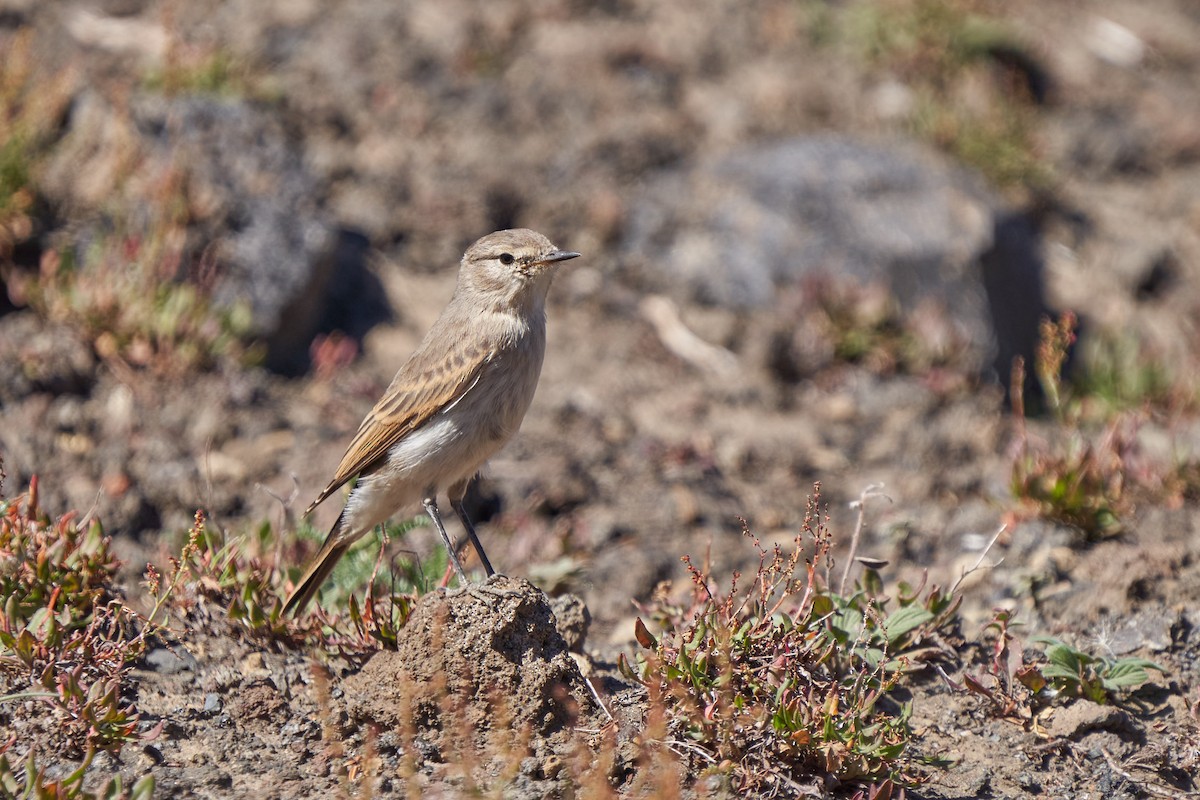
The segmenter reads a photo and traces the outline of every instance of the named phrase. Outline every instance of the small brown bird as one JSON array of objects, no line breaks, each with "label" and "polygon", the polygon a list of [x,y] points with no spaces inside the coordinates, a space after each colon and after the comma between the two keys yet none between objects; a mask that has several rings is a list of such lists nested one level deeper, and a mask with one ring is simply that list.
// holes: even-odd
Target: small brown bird
[{"label": "small brown bird", "polygon": [[387,390],[362,423],[330,482],[306,511],[306,515],[353,477],[359,477],[325,543],[284,605],[285,614],[299,613],[308,603],[350,545],[405,506],[420,502],[434,523],[461,583],[468,581],[439,513],[436,496],[445,491],[489,577],[494,573],[462,504],[466,489],[485,461],[509,440],[519,427],[535,393],[545,351],[545,300],[558,264],[581,254],[560,250],[541,234],[525,229],[499,231],[479,239],[465,252],[452,298],[416,351],[399,370]]}]

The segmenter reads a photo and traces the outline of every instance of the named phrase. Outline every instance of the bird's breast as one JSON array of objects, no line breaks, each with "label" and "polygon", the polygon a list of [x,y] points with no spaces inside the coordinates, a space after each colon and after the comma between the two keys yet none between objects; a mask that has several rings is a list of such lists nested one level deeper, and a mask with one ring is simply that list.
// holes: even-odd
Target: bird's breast
[{"label": "bird's breast", "polygon": [[486,367],[475,390],[465,398],[470,409],[464,409],[469,416],[469,424],[477,428],[478,434],[488,439],[502,443],[512,436],[520,426],[535,394],[540,374],[544,352],[542,341],[522,341],[516,346],[499,352]]}]

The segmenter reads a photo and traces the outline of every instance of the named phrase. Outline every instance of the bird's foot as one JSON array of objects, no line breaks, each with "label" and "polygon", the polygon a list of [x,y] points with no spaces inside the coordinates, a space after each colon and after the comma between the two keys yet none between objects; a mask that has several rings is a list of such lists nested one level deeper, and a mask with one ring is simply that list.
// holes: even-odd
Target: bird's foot
[{"label": "bird's foot", "polygon": [[505,575],[496,572],[481,583],[472,583],[447,592],[447,596],[455,596],[465,594],[480,600],[493,599],[516,599],[525,596],[520,590],[501,588],[494,584],[510,581]]}]

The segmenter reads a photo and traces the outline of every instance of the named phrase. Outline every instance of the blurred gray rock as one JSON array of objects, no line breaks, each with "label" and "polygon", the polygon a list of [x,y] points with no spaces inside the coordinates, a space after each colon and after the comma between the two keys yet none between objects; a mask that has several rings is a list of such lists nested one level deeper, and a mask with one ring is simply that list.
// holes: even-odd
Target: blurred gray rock
[{"label": "blurred gray rock", "polygon": [[188,179],[201,187],[190,192],[205,192],[223,226],[220,247],[224,272],[215,296],[227,303],[243,298],[253,304],[255,324],[263,333],[276,329],[284,306],[311,280],[313,268],[330,252],[334,235],[318,207],[318,187],[272,114],[246,102],[199,97],[170,98],[142,97],[133,107],[137,128],[150,139],[159,157],[176,159],[188,170]]},{"label": "blurred gray rock", "polygon": [[131,109],[135,126],[158,159],[173,159],[187,170],[190,194],[203,197],[209,212],[205,226],[221,270],[214,288],[214,298],[222,306],[248,302],[252,312],[253,334],[267,339],[269,362],[294,362],[294,348],[306,349],[320,317],[319,300],[331,280],[334,233],[318,207],[319,189],[274,114],[249,102],[205,97],[168,98],[152,95],[138,97]]},{"label": "blurred gray rock", "polygon": [[177,643],[170,647],[158,646],[147,652],[144,658],[146,668],[162,674],[173,674],[187,670],[195,672],[198,668],[198,664],[194,656]]},{"label": "blurred gray rock", "polygon": [[884,283],[909,313],[927,299],[938,300],[967,342],[977,351],[979,366],[1006,379],[1013,354],[1031,355],[1044,306],[1038,234],[1024,218],[1005,210],[1000,200],[977,177],[934,151],[908,143],[863,141],[829,134],[748,147],[701,163],[689,172],[670,174],[649,185],[633,207],[623,251],[630,279],[647,288],[689,300],[730,308],[751,308],[772,304],[778,289],[809,275],[849,276],[863,283]]},{"label": "blurred gray rock", "polygon": [[[115,182],[126,195],[126,207],[138,209],[125,224],[133,230],[148,230],[163,213],[159,205],[180,201],[156,188],[169,182],[174,171],[181,176],[188,224],[185,258],[177,277],[209,286],[218,305],[249,304],[252,335],[266,341],[268,367],[292,375],[308,368],[308,347],[315,334],[338,327],[356,338],[390,314],[381,286],[365,265],[366,242],[354,233],[335,230],[323,208],[324,189],[304,164],[299,148],[286,131],[279,111],[243,98],[135,93],[126,109],[117,109],[94,92],[84,92],[74,103],[65,140],[48,167],[44,184],[56,204],[76,210],[101,210]],[[74,240],[83,247],[100,229],[76,231]],[[129,167],[130,136],[139,160]]]}]

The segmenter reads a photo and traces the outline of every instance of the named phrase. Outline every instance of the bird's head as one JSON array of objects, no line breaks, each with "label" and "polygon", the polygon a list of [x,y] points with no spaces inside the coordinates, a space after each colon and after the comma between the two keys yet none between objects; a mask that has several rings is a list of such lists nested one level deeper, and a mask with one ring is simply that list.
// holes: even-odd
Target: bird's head
[{"label": "bird's head", "polygon": [[528,229],[514,229],[495,232],[481,238],[469,247],[462,260],[459,276],[459,290],[468,289],[495,298],[497,303],[507,303],[513,306],[540,305],[544,300],[554,273],[562,262],[578,257],[579,253],[559,249],[544,235]]}]

